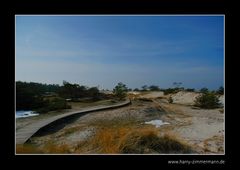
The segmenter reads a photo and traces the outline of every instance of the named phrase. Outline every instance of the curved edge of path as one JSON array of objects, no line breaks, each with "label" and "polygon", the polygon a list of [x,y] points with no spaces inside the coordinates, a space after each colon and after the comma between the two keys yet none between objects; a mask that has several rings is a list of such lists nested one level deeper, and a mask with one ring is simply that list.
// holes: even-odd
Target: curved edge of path
[{"label": "curved edge of path", "polygon": [[131,102],[128,98],[126,101],[112,105],[106,106],[99,106],[88,108],[82,109],[84,110],[70,112],[63,114],[51,117],[47,119],[38,121],[39,122],[34,123],[22,128],[15,132],[15,143],[18,144],[23,144],[28,141],[28,139],[32,137],[35,134],[41,129],[49,125],[58,120],[71,116],[78,114],[88,113],[91,112],[105,110],[109,109],[113,109],[131,104]]}]

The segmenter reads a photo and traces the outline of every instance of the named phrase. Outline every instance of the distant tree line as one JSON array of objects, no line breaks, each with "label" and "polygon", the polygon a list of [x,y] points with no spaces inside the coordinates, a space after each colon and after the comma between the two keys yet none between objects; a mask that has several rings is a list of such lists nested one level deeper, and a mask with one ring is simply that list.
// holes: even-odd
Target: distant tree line
[{"label": "distant tree line", "polygon": [[197,90],[193,88],[187,88],[181,87],[182,83],[180,82],[174,82],[173,85],[175,87],[171,88],[159,88],[159,86],[155,85],[147,86],[149,85],[144,85],[140,88],[142,89],[135,88],[133,91],[163,91],[165,95],[172,94],[176,93],[180,91],[193,92],[198,92],[202,93],[211,92],[217,95],[223,95],[224,93],[224,89],[221,85],[219,88],[220,89],[209,91],[209,89],[205,87],[200,89],[201,90]]},{"label": "distant tree line", "polygon": [[[67,109],[71,107],[67,104],[67,103],[66,99],[70,99],[72,101],[77,101],[81,99],[87,98],[89,100],[98,100],[105,97],[105,95],[100,93],[98,88],[96,87],[90,87],[90,88],[76,84],[72,84],[66,81],[63,81],[63,85],[61,86],[53,84],[46,84],[30,82],[25,82],[17,81],[16,84],[16,110],[35,110],[41,112],[47,112],[53,110],[63,109]],[[51,97],[52,95],[52,98],[48,98]]]},{"label": "distant tree line", "polygon": [[48,105],[48,101],[44,100],[44,96],[43,95],[48,92],[56,92],[60,89],[59,85],[50,85],[38,83],[30,82],[25,82],[17,81],[16,84],[16,110],[35,110],[42,107],[46,107]]},{"label": "distant tree line", "polygon": [[78,84],[72,84],[66,81],[63,81],[63,86],[61,86],[58,92],[60,97],[67,99],[73,99],[71,100],[75,101],[82,98],[88,98],[93,100],[97,100],[104,96],[102,94],[101,95],[98,88],[97,87],[93,87],[89,88],[85,86],[82,86]]}]

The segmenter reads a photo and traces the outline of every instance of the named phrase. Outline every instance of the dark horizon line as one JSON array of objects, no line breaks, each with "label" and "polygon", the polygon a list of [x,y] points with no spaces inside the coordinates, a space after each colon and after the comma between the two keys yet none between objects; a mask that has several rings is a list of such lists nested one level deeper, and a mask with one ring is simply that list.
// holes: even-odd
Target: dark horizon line
[{"label": "dark horizon line", "polygon": [[[156,86],[161,90],[163,90],[171,88],[184,88],[185,90],[188,89],[201,90],[203,88],[207,88],[209,90],[211,89],[205,86],[205,87],[198,88],[186,87],[182,86],[176,87],[168,87],[162,88],[158,86],[160,85],[156,85],[152,84],[151,85],[147,85],[147,87],[149,88],[151,86]],[[27,81],[15,80],[15,85],[17,81],[18,82],[31,83],[36,83],[46,85],[54,85],[62,86],[63,84],[64,83],[60,84],[56,83],[56,84],[53,83],[53,84],[38,82]],[[71,84],[77,84],[81,86],[90,87],[95,87],[99,88],[100,85],[94,86],[82,85],[78,83],[72,83],[68,81],[64,80],[62,81],[65,81]],[[128,89],[132,89],[133,92],[134,90],[135,89],[141,90],[143,86],[145,86],[146,84],[142,84],[140,88],[135,87],[135,88],[129,88],[128,86]],[[214,90],[218,90],[221,87],[225,88],[224,87],[224,85],[221,85],[218,87],[219,88]],[[109,88],[102,88],[102,90],[109,90]],[[120,80],[119,82],[121,82]],[[124,82],[123,84],[125,84]],[[213,91],[212,89],[211,91]],[[127,84],[126,85],[127,87]]]}]

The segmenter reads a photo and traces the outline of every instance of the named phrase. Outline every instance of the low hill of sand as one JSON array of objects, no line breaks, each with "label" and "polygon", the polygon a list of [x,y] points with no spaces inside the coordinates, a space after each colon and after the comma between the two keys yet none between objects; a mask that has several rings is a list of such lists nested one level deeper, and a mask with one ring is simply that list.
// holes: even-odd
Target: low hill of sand
[{"label": "low hill of sand", "polygon": [[[143,99],[149,99],[162,98],[169,99],[167,98],[172,97],[173,101],[173,103],[187,105],[194,105],[194,101],[195,101],[197,97],[201,95],[201,93],[196,92],[192,92],[180,91],[174,94],[172,94],[164,95],[164,92],[160,91],[156,91],[150,92],[151,91],[147,92],[129,92],[128,94],[130,98],[130,99],[134,99],[138,98]],[[224,96],[222,95],[220,96],[219,97],[220,103],[224,105]]]},{"label": "low hill of sand", "polygon": [[[172,97],[173,101],[173,103],[179,104],[190,105],[194,105],[194,101],[195,101],[197,97],[201,95],[201,93],[193,92],[180,91],[180,92],[173,94],[169,95],[169,97]],[[224,105],[224,96],[222,95],[218,97],[220,102],[220,103]]]},{"label": "low hill of sand", "polygon": [[173,101],[173,103],[179,104],[192,105],[193,105],[195,100],[196,100],[197,97],[201,95],[201,93],[191,92],[180,91],[180,92],[173,94],[169,95],[172,97]]}]

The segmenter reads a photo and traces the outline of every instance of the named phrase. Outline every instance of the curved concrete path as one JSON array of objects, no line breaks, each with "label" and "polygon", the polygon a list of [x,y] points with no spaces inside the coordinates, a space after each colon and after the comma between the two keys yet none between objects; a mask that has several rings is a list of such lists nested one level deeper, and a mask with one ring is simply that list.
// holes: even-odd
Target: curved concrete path
[{"label": "curved concrete path", "polygon": [[56,121],[73,115],[80,114],[97,111],[109,109],[112,109],[120,107],[127,105],[131,103],[131,102],[129,99],[123,102],[108,106],[99,106],[88,108],[78,111],[70,112],[63,114],[55,116],[49,118],[44,120],[40,120],[39,122],[34,123],[22,128],[17,131],[16,130],[16,134],[15,138],[16,144],[23,144],[31,137],[42,128]]}]

